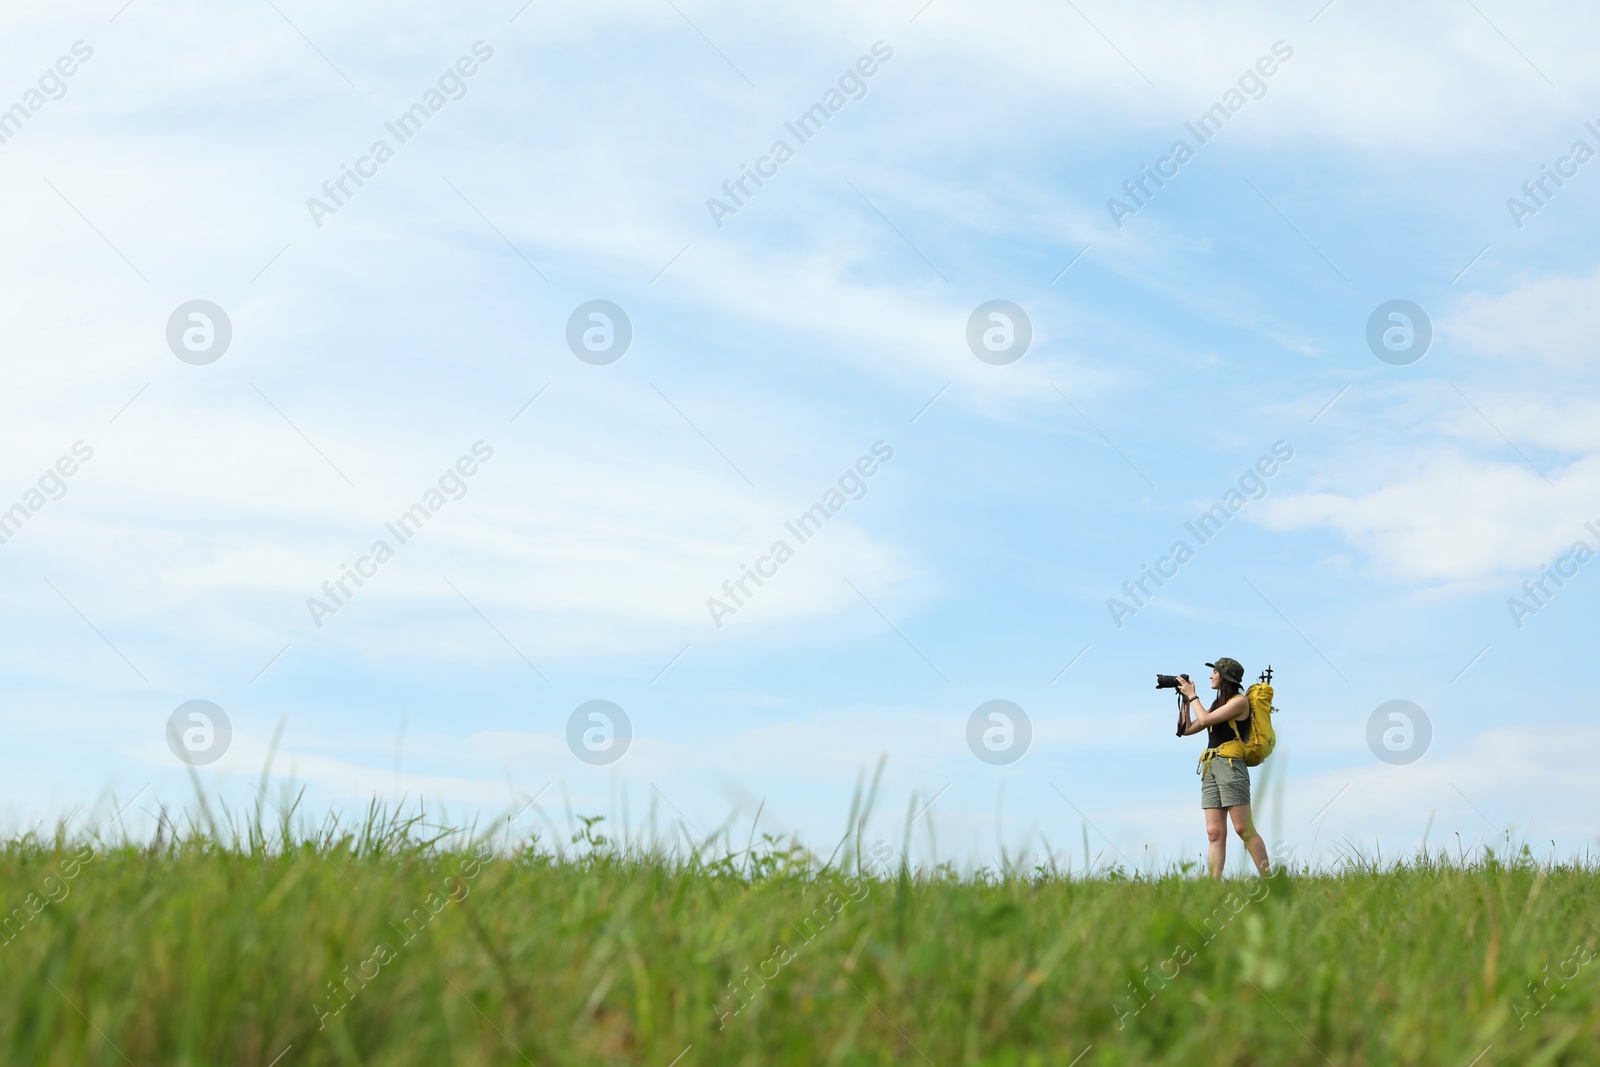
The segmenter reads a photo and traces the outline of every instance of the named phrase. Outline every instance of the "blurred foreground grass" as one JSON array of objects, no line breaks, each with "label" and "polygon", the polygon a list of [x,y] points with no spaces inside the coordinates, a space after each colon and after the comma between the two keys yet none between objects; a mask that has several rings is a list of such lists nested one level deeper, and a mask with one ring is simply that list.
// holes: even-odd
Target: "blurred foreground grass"
[{"label": "blurred foreground grass", "polygon": [[1423,856],[1381,868],[1355,862],[1334,873],[1213,884],[1186,876],[1069,878],[1046,873],[906,872],[891,847],[848,839],[827,864],[787,841],[673,852],[611,843],[591,819],[558,854],[537,841],[479,840],[374,808],[361,826],[296,832],[255,819],[226,830],[205,819],[151,842],[25,837],[1,846],[0,1062],[36,1065],[360,1065],[583,1064],[1216,1064],[1531,1064],[1600,1062],[1599,872],[1485,856],[1472,862]]}]

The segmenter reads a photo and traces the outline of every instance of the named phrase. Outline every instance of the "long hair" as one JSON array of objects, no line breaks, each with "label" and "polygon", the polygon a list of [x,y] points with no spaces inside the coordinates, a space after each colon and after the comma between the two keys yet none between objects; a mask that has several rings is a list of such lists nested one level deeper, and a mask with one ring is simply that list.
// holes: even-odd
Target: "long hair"
[{"label": "long hair", "polygon": [[1235,696],[1239,695],[1242,691],[1240,684],[1224,677],[1220,682],[1216,697],[1208,710],[1215,711]]}]

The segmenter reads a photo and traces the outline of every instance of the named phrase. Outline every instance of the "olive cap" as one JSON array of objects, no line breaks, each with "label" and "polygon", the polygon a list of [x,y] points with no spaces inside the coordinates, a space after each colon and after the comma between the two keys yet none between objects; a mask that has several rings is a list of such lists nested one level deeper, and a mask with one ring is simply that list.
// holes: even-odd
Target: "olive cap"
[{"label": "olive cap", "polygon": [[1205,665],[1217,670],[1223,680],[1230,681],[1238,685],[1242,685],[1244,677],[1244,670],[1242,666],[1237,660],[1227,657],[1221,657],[1216,661]]}]

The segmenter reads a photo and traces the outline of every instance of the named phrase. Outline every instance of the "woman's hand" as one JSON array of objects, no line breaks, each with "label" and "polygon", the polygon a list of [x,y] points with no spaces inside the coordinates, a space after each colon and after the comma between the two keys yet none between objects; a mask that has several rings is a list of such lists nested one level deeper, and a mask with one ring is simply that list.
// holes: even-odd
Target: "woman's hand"
[{"label": "woman's hand", "polygon": [[1192,699],[1195,695],[1195,686],[1192,680],[1185,677],[1180,677],[1178,685],[1178,692],[1187,699]]}]

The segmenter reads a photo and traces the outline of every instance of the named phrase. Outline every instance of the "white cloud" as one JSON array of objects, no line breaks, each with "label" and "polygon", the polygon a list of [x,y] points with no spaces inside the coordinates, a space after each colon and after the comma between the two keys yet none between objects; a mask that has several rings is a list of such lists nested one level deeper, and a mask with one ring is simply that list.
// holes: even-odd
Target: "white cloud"
[{"label": "white cloud", "polygon": [[1457,455],[1445,455],[1428,461],[1412,474],[1369,491],[1346,494],[1331,492],[1302,493],[1269,500],[1259,514],[1270,529],[1287,530],[1323,525],[1336,530],[1395,577],[1420,582],[1469,580],[1514,571],[1532,571],[1581,536],[1600,546],[1600,540],[1583,530],[1582,515],[1599,521],[1600,456],[1586,458],[1553,475],[1554,488],[1525,465],[1479,462]]},{"label": "white cloud", "polygon": [[[1586,276],[1549,274],[1531,279],[1498,296],[1472,295],[1439,323],[1441,334],[1489,357],[1524,365],[1546,364],[1560,371],[1589,371],[1600,368],[1600,269]],[[1591,413],[1583,421],[1595,425]]]}]

